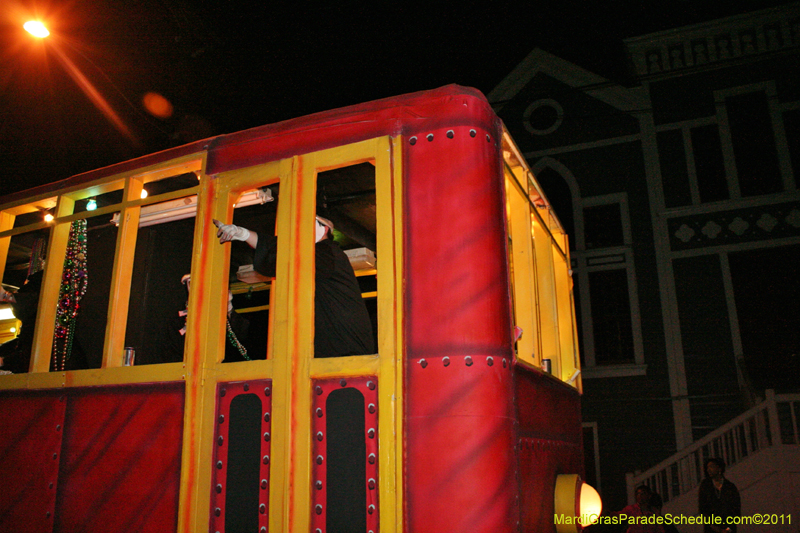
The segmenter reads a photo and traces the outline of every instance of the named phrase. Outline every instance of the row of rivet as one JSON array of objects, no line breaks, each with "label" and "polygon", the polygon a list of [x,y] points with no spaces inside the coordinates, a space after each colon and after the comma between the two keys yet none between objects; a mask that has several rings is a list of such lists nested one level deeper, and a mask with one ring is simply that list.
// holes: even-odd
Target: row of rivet
[{"label": "row of rivet", "polygon": [[575,443],[558,440],[550,440],[531,438],[519,438],[518,442],[521,448],[532,449],[539,449],[537,450],[565,447],[579,447],[579,445]]},{"label": "row of rivet", "polygon": [[[263,392],[266,397],[272,396],[271,395],[271,388],[266,386]],[[220,397],[224,397],[227,393],[227,389],[225,388],[221,388],[220,391]],[[243,386],[243,391],[248,392],[250,388],[250,384],[248,383],[244,383]]]},{"label": "row of rivet", "polygon": [[[453,129],[446,131],[446,135],[448,139],[452,139],[455,137],[455,133]],[[409,144],[413,146],[418,142],[418,136],[413,136],[409,138]],[[434,133],[430,133],[426,135],[426,140],[431,143],[434,139]],[[469,132],[470,137],[476,137],[478,132],[474,129],[470,129]],[[491,138],[489,134],[487,134],[486,137],[487,142],[491,142]]]},{"label": "row of rivet", "polygon": [[[469,367],[473,365],[473,358],[470,356],[465,356],[464,361],[465,365]],[[448,367],[450,364],[450,357],[446,356],[441,358],[442,363],[444,367]],[[485,360],[487,366],[493,366],[494,362],[494,358],[491,356],[487,356]],[[423,369],[428,366],[428,361],[425,359],[420,359],[418,362]],[[502,358],[502,364],[503,368],[508,368],[508,362],[506,358]]]}]

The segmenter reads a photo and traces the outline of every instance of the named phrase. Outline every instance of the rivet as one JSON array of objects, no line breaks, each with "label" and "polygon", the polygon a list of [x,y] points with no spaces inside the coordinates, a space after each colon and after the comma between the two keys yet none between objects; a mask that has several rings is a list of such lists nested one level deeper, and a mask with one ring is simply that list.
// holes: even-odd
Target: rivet
[{"label": "rivet", "polygon": [[317,416],[320,418],[324,417],[323,416],[323,410],[321,408],[317,408],[316,411]]},{"label": "rivet", "polygon": [[57,460],[58,455],[57,457],[57,453],[54,453],[53,456],[54,461],[56,458]]},{"label": "rivet", "polygon": [[218,418],[218,423],[220,424],[224,423],[225,418],[224,415],[220,414]]},{"label": "rivet", "polygon": [[61,430],[61,426],[59,423],[56,427],[56,430],[59,431]]},{"label": "rivet", "polygon": [[218,469],[222,469],[223,465],[222,461],[218,461],[216,464],[216,468]]},{"label": "rivet", "polygon": [[271,389],[270,387],[266,387],[264,390],[265,397],[266,396],[270,396],[271,394]]},{"label": "rivet", "polygon": [[261,481],[261,485],[260,485],[262,489],[266,489],[268,486],[268,480],[266,479],[262,479]]},{"label": "rivet", "polygon": [[320,528],[316,528],[315,533],[322,533],[322,530]]},{"label": "rivet", "polygon": [[374,489],[376,485],[375,479],[372,479],[372,478],[368,480],[368,486],[370,490],[374,490]]},{"label": "rivet", "polygon": [[368,508],[368,512],[371,516],[372,513],[373,515],[375,511],[375,507],[374,505],[370,505]]},{"label": "rivet", "polygon": [[224,442],[224,437],[221,435],[219,435],[217,441],[219,446],[221,446]]},{"label": "rivet", "polygon": [[317,515],[321,515],[322,513],[322,506],[318,504],[318,505],[315,506],[315,512]]},{"label": "rivet", "polygon": [[470,355],[465,358],[465,362],[466,366],[472,366],[473,362],[473,361]]},{"label": "rivet", "polygon": [[368,457],[368,462],[371,464],[375,464],[376,460],[376,458],[375,454],[370,454]]},{"label": "rivet", "polygon": [[322,441],[324,437],[324,436],[323,432],[319,431],[318,433],[317,431],[316,437],[318,441]]},{"label": "rivet", "polygon": [[371,390],[375,390],[376,386],[374,382],[370,381],[367,382],[367,387]]},{"label": "rivet", "polygon": [[448,130],[446,134],[449,139],[453,139],[454,137],[454,131],[452,130]]},{"label": "rivet", "polygon": [[46,513],[46,517],[49,518],[51,515],[50,511],[47,511]]},{"label": "rivet", "polygon": [[245,383],[243,387],[244,391],[249,391],[250,387],[248,383]]},{"label": "rivet", "polygon": [[368,437],[371,439],[373,439],[375,435],[375,430],[374,428],[370,428],[368,431]]},{"label": "rivet", "polygon": [[268,412],[266,413],[264,413],[264,421],[268,423],[270,422],[270,413]]},{"label": "rivet", "polygon": [[317,395],[321,395],[323,393],[323,389],[319,386],[316,386],[315,388],[315,392]]},{"label": "rivet", "polygon": [[486,136],[486,138],[487,142],[491,142],[491,139],[488,133]]},{"label": "rivet", "polygon": [[323,486],[322,481],[318,480],[315,483],[315,487],[317,490],[321,490]]},{"label": "rivet", "polygon": [[227,389],[223,388],[221,389],[220,390],[220,396],[223,397],[226,395],[226,390]]},{"label": "rivet", "polygon": [[215,516],[219,517],[221,514],[221,509],[219,508],[215,508],[214,512]]},{"label": "rivet", "polygon": [[259,533],[267,533],[267,529],[266,526],[262,526],[259,531],[261,532]]},{"label": "rivet", "polygon": [[268,455],[264,455],[262,459],[262,463],[265,465],[269,464],[270,460],[269,456]]},{"label": "rivet", "polygon": [[342,387],[346,387],[347,383],[345,379],[341,379],[340,382],[340,386]]},{"label": "rivet", "polygon": [[421,359],[419,362],[422,368],[426,368],[427,364],[427,361],[425,359]]},{"label": "rivet", "polygon": [[50,482],[52,483],[49,483],[49,488],[52,489],[54,488],[54,483]]},{"label": "rivet", "polygon": [[417,138],[418,137],[414,136],[410,138],[409,142],[412,146],[416,144],[417,140]]},{"label": "rivet", "polygon": [[322,464],[324,460],[322,456],[320,455],[319,454],[316,458],[316,463],[317,465],[321,465]]},{"label": "rivet", "polygon": [[221,484],[217,484],[215,488],[216,491],[219,495],[221,493],[223,488]]},{"label": "rivet", "polygon": [[493,366],[493,359],[490,355],[486,360],[488,366]]},{"label": "rivet", "polygon": [[259,510],[260,514],[265,514],[266,512],[266,505],[262,503],[259,507]]},{"label": "rivet", "polygon": [[368,410],[370,414],[374,414],[376,410],[376,408],[375,404],[372,404],[372,403],[368,405]]},{"label": "rivet", "polygon": [[263,437],[265,442],[269,442],[270,440],[270,434],[269,432],[265,432]]},{"label": "rivet", "polygon": [[503,363],[503,368],[506,368],[507,366],[507,362],[505,358],[504,357],[502,361]]},{"label": "rivet", "polygon": [[429,141],[427,142],[432,142],[434,138],[434,135],[432,134],[428,134],[426,137],[426,139]]},{"label": "rivet", "polygon": [[470,136],[474,138],[474,136],[475,138],[477,133],[476,130],[472,129],[469,132]]},{"label": "rivet", "polygon": [[449,366],[450,362],[450,361],[449,357],[444,357],[442,360],[443,364],[445,367]]}]

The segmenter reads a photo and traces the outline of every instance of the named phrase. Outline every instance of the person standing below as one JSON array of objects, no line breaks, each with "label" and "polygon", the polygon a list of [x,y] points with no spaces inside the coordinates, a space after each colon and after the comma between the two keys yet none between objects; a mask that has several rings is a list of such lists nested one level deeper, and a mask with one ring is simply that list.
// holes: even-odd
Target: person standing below
[{"label": "person standing below", "polygon": [[642,485],[637,488],[635,494],[636,503],[629,505],[622,509],[618,515],[624,515],[629,518],[636,518],[636,523],[628,526],[625,533],[664,533],[663,525],[653,523],[641,523],[650,517],[655,518],[655,513],[650,504],[653,493],[648,486]]},{"label": "person standing below", "polygon": [[[352,267],[346,255],[332,238],[333,223],[328,220],[318,216],[315,225],[315,263],[315,322],[314,357],[336,357],[372,354],[376,352],[372,332],[372,324]],[[268,277],[275,277],[277,249],[277,237],[270,235],[264,235],[248,229],[214,220],[218,229],[217,236],[222,243],[238,240],[244,242],[254,249],[254,270]]]},{"label": "person standing below", "polygon": [[735,533],[737,529],[736,525],[727,523],[727,518],[741,516],[741,505],[739,492],[735,485],[724,477],[725,467],[724,461],[718,458],[711,458],[706,461],[704,469],[707,477],[700,483],[698,497],[698,512],[710,521],[714,515],[722,518],[721,525],[709,524],[704,524],[704,533]]}]

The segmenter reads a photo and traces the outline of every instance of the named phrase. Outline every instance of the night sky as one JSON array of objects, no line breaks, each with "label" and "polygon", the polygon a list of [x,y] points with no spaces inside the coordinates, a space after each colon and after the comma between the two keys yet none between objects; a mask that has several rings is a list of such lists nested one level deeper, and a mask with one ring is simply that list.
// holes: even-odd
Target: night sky
[{"label": "night sky", "polygon": [[[631,84],[622,39],[786,3],[773,0],[726,1],[714,0],[645,0],[490,2],[387,2],[341,1],[324,3],[235,0],[4,0],[0,12],[0,195],[67,178],[72,175],[195,140],[366,101],[457,83],[489,93],[532,49],[539,47],[622,84]],[[81,89],[78,76],[106,100],[130,133],[124,135]],[[172,103],[172,115],[160,119],[144,110],[143,95],[155,91]],[[21,28],[31,17],[45,21],[53,35],[44,41],[35,40]]]}]

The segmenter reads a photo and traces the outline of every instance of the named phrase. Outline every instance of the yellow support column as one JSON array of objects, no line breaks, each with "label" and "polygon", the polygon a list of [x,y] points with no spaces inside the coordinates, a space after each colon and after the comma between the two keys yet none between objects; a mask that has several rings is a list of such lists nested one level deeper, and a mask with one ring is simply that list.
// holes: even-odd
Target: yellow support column
[{"label": "yellow support column", "polygon": [[[116,245],[116,251],[110,289],[110,293],[104,344],[102,368],[117,367],[122,366],[122,362],[130,296],[130,290],[138,229],[140,212],[141,208],[137,205],[131,207],[125,206],[120,214]],[[126,181],[123,196],[125,202],[139,200],[144,183],[139,179],[131,178]]]},{"label": "yellow support column", "polygon": [[55,220],[56,225],[51,232],[48,247],[48,254],[44,272],[38,307],[31,358],[30,372],[49,372],[57,307],[65,256],[68,243],[71,222],[59,222],[59,218],[71,215],[74,209],[74,201],[66,196],[60,196],[56,207]]}]

